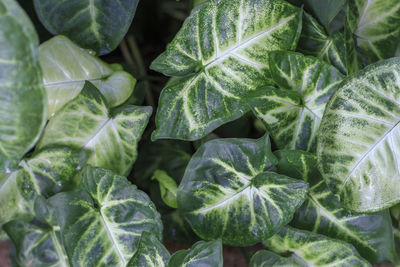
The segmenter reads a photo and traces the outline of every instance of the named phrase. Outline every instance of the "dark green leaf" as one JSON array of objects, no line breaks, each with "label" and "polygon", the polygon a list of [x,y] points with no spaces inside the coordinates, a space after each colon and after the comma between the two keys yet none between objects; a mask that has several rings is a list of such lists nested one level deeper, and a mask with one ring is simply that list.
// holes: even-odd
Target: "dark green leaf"
[{"label": "dark green leaf", "polygon": [[262,250],[257,252],[253,255],[249,264],[249,267],[304,267],[304,265],[300,263],[299,263],[293,258],[288,258],[282,257],[272,252],[264,250]]},{"label": "dark green leaf", "polygon": [[222,249],[222,245],[221,241],[213,241],[209,242],[199,241],[193,245],[191,249],[178,251],[171,257],[168,267],[183,267],[181,266],[190,267],[206,266],[209,267],[223,267]]}]

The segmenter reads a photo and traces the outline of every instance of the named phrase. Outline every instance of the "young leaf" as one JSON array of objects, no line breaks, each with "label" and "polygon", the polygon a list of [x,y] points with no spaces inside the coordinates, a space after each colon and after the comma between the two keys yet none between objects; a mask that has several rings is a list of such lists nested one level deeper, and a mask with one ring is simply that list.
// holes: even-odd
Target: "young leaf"
[{"label": "young leaf", "polygon": [[283,1],[275,0],[258,0],[254,1],[236,0],[223,0],[219,1],[211,0],[195,8],[165,52],[154,61],[150,68],[170,76],[186,76],[167,85],[161,95],[156,120],[157,129],[153,134],[152,139],[169,138],[174,138],[186,140],[196,140],[205,136],[221,125],[238,118],[247,111],[240,99],[243,95],[269,82],[269,70],[268,63],[270,51],[294,49],[300,34],[302,10]]},{"label": "young leaf", "polygon": [[298,262],[293,258],[288,258],[282,257],[272,252],[264,250],[262,250],[257,252],[253,255],[249,264],[249,267],[304,267],[304,265],[299,262]]},{"label": "young leaf", "polygon": [[369,66],[358,75],[347,79],[333,95],[327,107],[321,124],[320,133],[318,137],[318,160],[321,173],[328,185],[334,193],[339,194],[344,207],[354,211],[363,212],[372,212],[391,207],[400,201],[399,181],[400,177],[398,158],[399,150],[398,146],[399,140],[398,136],[400,116],[400,59],[394,58]]},{"label": "young leaf", "polygon": [[311,231],[348,242],[354,246],[363,257],[373,263],[393,262],[393,257],[394,253],[392,228],[388,211],[384,211],[370,214],[363,214],[350,212],[341,207],[338,197],[331,193],[318,170],[318,166],[316,156],[307,152],[297,151],[279,151],[274,153],[279,160],[277,167],[278,172],[294,178],[301,178],[309,183],[311,187],[307,195],[307,199],[296,213],[292,222],[295,227]]},{"label": "young leaf", "polygon": [[123,106],[109,112],[106,102],[101,94],[90,82],[86,82],[85,86],[77,97],[66,105],[50,120],[38,145],[38,149],[54,145],[61,145],[82,148],[93,152],[88,163],[98,167],[110,169],[121,175],[128,174],[137,155],[136,146],[147,124],[152,111],[151,107],[127,106]]},{"label": "young leaf", "polygon": [[169,262],[168,267],[179,267],[184,266],[191,267],[200,266],[219,267],[223,267],[222,248],[222,244],[220,240],[216,241],[209,241],[211,242],[200,241],[194,244],[191,249],[178,251],[172,256]]},{"label": "young leaf", "polygon": [[109,53],[117,47],[127,32],[133,19],[139,0],[104,1],[96,0],[70,1],[66,0],[35,0],[34,2],[36,11],[40,20],[49,32],[53,34],[61,34],[67,36],[82,47],[94,50],[101,55]]},{"label": "young leaf", "polygon": [[177,203],[177,191],[178,187],[174,179],[169,176],[168,175],[165,171],[160,170],[156,170],[153,175],[153,179],[157,180],[158,181],[162,199],[167,205],[173,208],[178,208]]},{"label": "young leaf", "polygon": [[400,2],[396,0],[349,0],[347,3],[347,21],[348,29],[354,38],[356,46],[362,49],[370,63],[373,63],[379,60],[390,58],[394,56],[400,39]]},{"label": "young leaf", "polygon": [[167,266],[170,258],[170,254],[161,242],[154,235],[147,232],[143,232],[140,241],[137,251],[128,264],[127,267],[163,267]]},{"label": "young leaf", "polygon": [[221,238],[224,244],[242,246],[252,245],[271,236],[291,220],[295,211],[304,201],[308,187],[306,183],[274,173],[269,171],[276,162],[276,157],[271,153],[269,139],[267,135],[259,140],[241,139],[230,139],[214,140],[206,143],[196,152],[189,163],[183,179],[178,189],[178,207],[190,224],[197,235],[206,240]]},{"label": "young leaf", "polygon": [[1,0],[0,5],[0,101],[0,172],[9,172],[16,167],[21,159],[36,143],[46,122],[47,112],[47,105],[45,91],[43,87],[42,78],[37,58],[38,38],[32,23],[24,12],[14,0]]},{"label": "young leaf", "polygon": [[304,12],[303,15],[303,26],[302,31],[297,49],[300,52],[306,55],[314,56],[334,66],[338,69],[345,74],[347,73],[346,64],[345,43],[343,34],[341,32],[337,32],[331,35],[327,34],[324,28],[310,15]]},{"label": "young leaf", "polygon": [[364,266],[368,267],[371,266],[366,260],[362,258],[352,246],[342,241],[333,239],[317,234],[310,232],[299,230],[289,227],[284,227],[280,232],[269,239],[263,242],[266,247],[274,252],[281,254],[288,253],[288,252],[292,253],[292,258],[301,260],[305,266]]},{"label": "young leaf", "polygon": [[298,53],[278,51],[270,53],[270,68],[273,81],[278,85],[279,89],[272,87],[262,87],[247,96],[246,100],[253,110],[257,117],[261,119],[266,125],[274,140],[280,149],[297,149],[309,151],[316,151],[316,136],[325,107],[330,97],[343,79],[343,75],[335,68],[313,57],[306,57]]},{"label": "young leaf", "polygon": [[77,266],[98,266],[102,264],[106,266],[126,266],[140,247],[141,234],[145,231],[152,233],[160,240],[162,233],[162,225],[159,214],[146,194],[139,190],[124,177],[115,175],[110,171],[87,166],[83,171],[81,181],[82,190],[60,193],[50,198],[49,202],[56,212],[66,250],[72,265]]},{"label": "young leaf", "polygon": [[39,49],[39,61],[43,74],[43,81],[47,92],[49,107],[49,117],[52,116],[67,103],[78,95],[82,89],[86,80],[92,82],[100,91],[106,99],[108,104],[112,107],[119,106],[127,100],[133,91],[136,81],[131,75],[121,69],[116,69],[90,54],[89,52],[77,46],[67,38],[63,36],[57,36],[42,44]]}]

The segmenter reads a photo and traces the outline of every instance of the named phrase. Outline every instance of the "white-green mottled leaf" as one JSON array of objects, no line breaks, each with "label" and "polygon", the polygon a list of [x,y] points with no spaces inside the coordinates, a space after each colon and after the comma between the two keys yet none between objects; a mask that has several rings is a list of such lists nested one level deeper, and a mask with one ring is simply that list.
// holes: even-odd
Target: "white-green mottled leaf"
[{"label": "white-green mottled leaf", "polygon": [[169,138],[174,138],[186,140],[196,140],[205,136],[221,125],[238,118],[247,111],[240,98],[245,94],[269,82],[269,52],[276,50],[286,50],[295,48],[300,34],[302,10],[280,0],[257,0],[253,1],[241,0],[211,0],[195,8],[165,52],[154,61],[151,68],[169,76],[186,76],[181,79],[168,84],[161,94],[156,120],[157,129],[153,134],[152,139]]},{"label": "white-green mottled leaf", "polygon": [[82,89],[86,80],[92,82],[100,91],[104,96],[111,107],[119,106],[127,100],[133,91],[136,81],[130,74],[121,70],[112,68],[114,67],[105,63],[98,58],[92,55],[88,51],[81,48],[76,45],[67,38],[63,36],[57,36],[42,44],[39,49],[39,62],[43,72],[43,81],[48,95],[49,111],[49,117],[52,116],[67,103],[78,95]]},{"label": "white-green mottled leaf", "polygon": [[160,241],[154,235],[147,232],[143,232],[140,241],[139,246],[137,251],[128,264],[127,267],[163,267],[167,266],[170,258],[170,255],[168,251]]},{"label": "white-green mottled leaf", "polygon": [[357,249],[361,256],[373,263],[393,262],[394,252],[392,228],[388,211],[382,211],[377,213],[365,214],[351,212],[343,208],[340,203],[339,198],[332,193],[327,186],[318,170],[317,159],[315,155],[301,151],[277,151],[275,154],[279,160],[277,167],[277,172],[293,178],[301,178],[310,184],[310,189],[307,195],[307,199],[297,211],[291,224],[298,228],[311,231],[345,241],[351,244]]},{"label": "white-green mottled leaf", "polygon": [[88,161],[92,165],[113,170],[122,175],[128,174],[137,155],[137,144],[147,124],[152,111],[151,107],[127,106],[123,106],[113,110],[110,112],[102,95],[91,83],[87,82],[79,95],[72,101],[66,105],[50,120],[38,145],[38,148],[46,147],[54,145],[60,145],[83,148],[92,152],[91,156]]},{"label": "white-green mottled leaf", "polygon": [[49,32],[53,34],[62,34],[67,36],[82,47],[94,50],[101,55],[108,53],[115,49],[119,44],[127,32],[134,16],[139,0],[120,0],[116,1],[94,0],[35,0],[34,2],[37,14],[40,20]]},{"label": "white-green mottled leaf", "polygon": [[272,252],[264,250],[263,250],[256,252],[252,257],[249,264],[249,267],[304,267],[304,265],[298,262],[293,258],[288,258],[282,257]]},{"label": "white-green mottled leaf", "polygon": [[45,91],[43,87],[41,72],[39,66],[37,57],[38,49],[38,38],[32,23],[16,1],[12,0],[0,0],[0,48],[0,172],[9,172],[16,167],[21,159],[35,144],[39,138],[46,121],[47,113],[47,107]]},{"label": "white-green mottled leaf", "polygon": [[138,189],[122,176],[115,175],[110,171],[88,166],[83,170],[80,187],[84,190],[59,193],[49,199],[51,207],[55,209],[66,251],[73,266],[126,266],[140,247],[141,234],[145,231],[152,233],[160,240],[162,235],[162,225],[159,214],[146,194]]},{"label": "white-green mottled leaf", "polygon": [[308,187],[306,183],[270,171],[276,160],[271,150],[268,135],[258,140],[244,139],[229,139],[213,140],[202,145],[192,158],[187,168],[183,179],[178,189],[178,208],[188,221],[197,235],[206,240],[221,238],[224,244],[239,246],[253,245],[271,236],[291,220],[295,211],[304,201]]},{"label": "white-green mottled leaf", "polygon": [[172,256],[169,262],[168,267],[196,267],[200,266],[215,267],[223,267],[222,248],[222,244],[219,240],[217,241],[209,241],[211,242],[200,241],[194,244],[191,249],[178,251]]},{"label": "white-green mottled leaf", "polygon": [[298,53],[278,51],[270,54],[270,67],[273,81],[280,88],[270,87],[262,87],[245,97],[256,116],[264,122],[267,127],[269,132],[277,145],[281,149],[296,149],[308,151],[316,151],[316,137],[326,104],[333,93],[343,79],[343,75],[335,68],[313,57],[306,57]]},{"label": "white-green mottled leaf", "polygon": [[273,252],[281,254],[292,253],[291,257],[301,262],[306,266],[333,266],[337,267],[354,266],[364,266],[368,267],[371,266],[366,260],[359,256],[359,255],[352,245],[350,245],[340,240],[332,239],[325,236],[306,231],[299,230],[289,227],[283,227],[281,231],[271,238],[263,242],[266,247]]},{"label": "white-green mottled leaf", "polygon": [[167,205],[173,208],[177,208],[177,191],[178,187],[174,179],[169,176],[168,175],[165,171],[160,170],[156,170],[153,175],[153,180],[157,180],[158,181],[162,199]]},{"label": "white-green mottled leaf", "polygon": [[400,2],[397,0],[349,0],[347,3],[347,20],[348,28],[354,39],[355,45],[361,49],[369,61],[369,63],[373,63],[379,60],[390,58],[394,56],[400,39]]},{"label": "white-green mottled leaf", "polygon": [[321,124],[320,133],[318,137],[318,161],[321,173],[328,185],[335,194],[339,194],[341,201],[345,208],[360,212],[371,212],[386,209],[400,202],[400,168],[398,156],[400,152],[399,147],[400,141],[399,137],[400,107],[400,58],[394,58],[377,63],[366,68],[358,75],[348,78],[340,87],[332,97],[327,107]]}]

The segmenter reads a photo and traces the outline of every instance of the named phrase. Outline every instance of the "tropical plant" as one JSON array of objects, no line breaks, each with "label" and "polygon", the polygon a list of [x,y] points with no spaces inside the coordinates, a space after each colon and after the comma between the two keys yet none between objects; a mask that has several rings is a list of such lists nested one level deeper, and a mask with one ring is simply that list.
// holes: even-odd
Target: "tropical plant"
[{"label": "tropical plant", "polygon": [[[11,240],[13,265],[18,266],[170,266],[223,266],[226,246],[240,247],[248,266],[370,266],[376,264],[400,264],[400,57],[400,4],[398,0],[217,0],[183,1],[167,0],[71,1],[39,0],[30,1],[0,0],[0,240]],[[176,251],[170,244],[185,244],[185,249]]]}]

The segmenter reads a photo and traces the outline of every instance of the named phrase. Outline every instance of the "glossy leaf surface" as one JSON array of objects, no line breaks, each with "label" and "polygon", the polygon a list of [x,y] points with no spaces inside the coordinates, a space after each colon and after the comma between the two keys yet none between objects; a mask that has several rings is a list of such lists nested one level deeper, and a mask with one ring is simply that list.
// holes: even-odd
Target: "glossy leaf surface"
[{"label": "glossy leaf surface", "polygon": [[132,93],[135,85],[137,81],[129,74],[121,70],[116,70],[110,65],[105,63],[98,58],[90,54],[89,51],[80,48],[67,38],[63,36],[57,36],[40,45],[39,54],[39,62],[43,72],[43,81],[48,95],[49,111],[49,117],[53,115],[66,104],[77,96],[84,86],[85,81],[87,80],[94,84],[106,98],[108,104],[112,107],[120,105],[126,101]]},{"label": "glossy leaf surface", "polygon": [[316,17],[324,26],[328,27],[328,26],[337,14],[339,13],[346,1],[347,0],[326,0],[322,1],[318,0],[305,0],[303,1],[307,8],[309,8]]},{"label": "glossy leaf surface", "polygon": [[316,151],[316,137],[326,104],[331,96],[342,80],[343,76],[337,69],[313,57],[306,57],[298,53],[290,52],[272,52],[270,58],[270,68],[273,80],[279,89],[272,87],[262,87],[250,94],[245,98],[257,117],[261,119],[267,127],[272,137],[280,149],[296,149],[308,151]]},{"label": "glossy leaf surface", "polygon": [[281,254],[291,252],[294,259],[299,259],[307,266],[367,266],[365,267],[371,266],[366,260],[360,257],[354,247],[342,241],[330,238],[310,232],[299,230],[289,227],[284,227],[280,232],[271,238],[263,242],[268,249]]},{"label": "glossy leaf surface", "polygon": [[21,159],[35,144],[39,138],[46,121],[47,113],[47,107],[45,91],[43,87],[42,78],[37,58],[38,48],[38,38],[34,28],[31,22],[25,13],[14,0],[1,0],[0,5],[0,114],[0,172],[8,172],[16,167]]},{"label": "glossy leaf surface", "polygon": [[169,76],[186,76],[168,84],[161,94],[156,120],[157,128],[152,137],[153,139],[172,138],[187,140],[196,140],[205,136],[221,125],[238,118],[244,114],[247,110],[241,102],[241,96],[269,82],[269,68],[268,64],[270,51],[294,49],[297,43],[301,28],[301,9],[292,6],[284,1],[272,0],[258,0],[254,1],[236,0],[227,0],[217,1],[213,0],[197,6],[186,20],[183,26],[165,52],[154,61],[151,68]]},{"label": "glossy leaf surface", "polygon": [[207,242],[203,241],[199,241],[193,245],[191,249],[178,251],[171,257],[168,267],[195,267],[200,266],[219,267],[223,267],[222,249],[222,245],[221,241],[213,241]]},{"label": "glossy leaf surface", "polygon": [[288,258],[282,257],[272,252],[264,250],[262,250],[257,252],[253,255],[249,264],[249,267],[304,267],[304,265],[298,262],[293,258]]},{"label": "glossy leaf surface", "polygon": [[389,213],[385,211],[369,214],[354,213],[342,208],[338,197],[331,193],[318,170],[317,159],[315,155],[306,152],[298,151],[277,151],[275,154],[279,160],[277,167],[278,172],[294,178],[301,178],[310,184],[310,189],[307,195],[307,199],[296,213],[291,224],[296,227],[305,230],[311,231],[348,242],[354,246],[363,257],[373,263],[380,263],[389,261],[393,261],[393,257],[394,253],[392,228]]},{"label": "glossy leaf surface", "polygon": [[291,220],[295,211],[304,201],[308,187],[306,183],[269,171],[276,162],[276,159],[270,151],[270,145],[268,135],[258,140],[244,139],[228,139],[214,140],[202,145],[192,158],[188,166],[183,179],[178,189],[178,207],[190,224],[197,235],[206,240],[221,238],[224,244],[240,246],[252,245],[271,236]]},{"label": "glossy leaf surface", "polygon": [[95,166],[110,169],[122,175],[128,174],[137,154],[137,142],[139,141],[151,114],[151,107],[128,106],[123,106],[110,111],[103,96],[93,85],[87,82],[79,96],[65,106],[51,119],[46,128],[38,146],[39,148],[46,147],[53,145],[62,145],[81,148],[93,152],[88,162]]},{"label": "glossy leaf surface", "polygon": [[127,32],[134,16],[139,0],[126,0],[116,1],[94,0],[72,0],[74,1],[64,0],[60,1],[56,0],[35,0],[34,2],[37,13],[41,21],[49,32],[55,35],[60,34],[67,36],[82,47],[96,51],[96,53],[101,55],[109,53],[117,47]]},{"label": "glossy leaf surface", "polygon": [[363,70],[360,74],[346,80],[332,97],[328,105],[322,122],[318,139],[318,160],[321,173],[329,186],[334,193],[339,194],[344,207],[359,212],[371,212],[384,209],[394,205],[400,201],[399,181],[400,177],[398,158],[399,148],[399,140],[398,136],[400,117],[400,59],[395,58],[372,65]]}]

